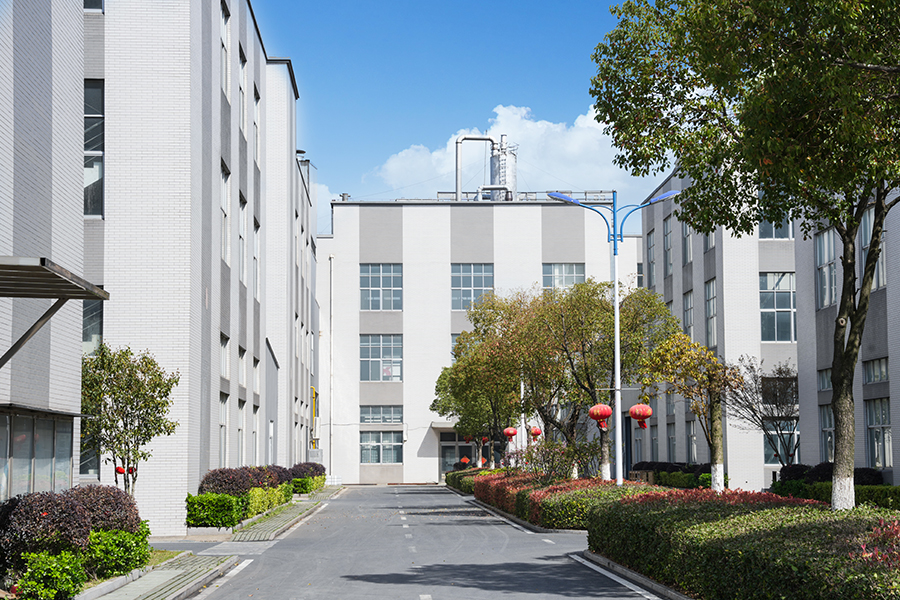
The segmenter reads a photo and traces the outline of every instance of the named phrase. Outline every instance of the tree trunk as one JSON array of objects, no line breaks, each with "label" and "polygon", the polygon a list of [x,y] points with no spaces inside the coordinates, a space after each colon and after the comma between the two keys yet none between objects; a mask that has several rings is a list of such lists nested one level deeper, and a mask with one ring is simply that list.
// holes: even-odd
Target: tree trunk
[{"label": "tree trunk", "polygon": [[714,394],[710,400],[710,438],[709,443],[711,470],[711,489],[720,492],[725,489],[724,472],[724,461],[722,407],[721,396]]},{"label": "tree trunk", "polygon": [[849,510],[855,508],[855,490],[853,481],[855,445],[855,422],[851,375],[843,378],[843,386],[833,388],[832,409],[834,417],[834,431],[835,435],[832,498],[832,510]]},{"label": "tree trunk", "polygon": [[611,471],[610,450],[610,440],[609,431],[600,428],[601,457],[600,461],[601,473],[600,473],[602,480],[608,480],[612,479]]}]

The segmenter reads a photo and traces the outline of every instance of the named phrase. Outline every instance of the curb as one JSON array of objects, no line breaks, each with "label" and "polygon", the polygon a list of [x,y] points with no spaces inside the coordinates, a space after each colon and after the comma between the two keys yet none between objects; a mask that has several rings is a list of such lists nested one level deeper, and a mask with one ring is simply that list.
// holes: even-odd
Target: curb
[{"label": "curb", "polygon": [[80,593],[74,597],[74,600],[93,600],[116,590],[138,579],[151,571],[183,556],[193,554],[189,551],[184,551],[158,565],[151,567],[145,567],[133,570],[125,575],[108,580]]},{"label": "curb", "polygon": [[190,582],[182,588],[171,595],[167,596],[165,600],[184,600],[197,592],[222,575],[237,564],[238,560],[238,556],[233,555],[228,557],[216,567],[206,573],[200,578]]},{"label": "curb", "polygon": [[609,570],[654,593],[669,600],[693,600],[692,598],[669,588],[639,573],[612,561],[603,556],[586,549],[582,555],[585,559],[599,566]]}]

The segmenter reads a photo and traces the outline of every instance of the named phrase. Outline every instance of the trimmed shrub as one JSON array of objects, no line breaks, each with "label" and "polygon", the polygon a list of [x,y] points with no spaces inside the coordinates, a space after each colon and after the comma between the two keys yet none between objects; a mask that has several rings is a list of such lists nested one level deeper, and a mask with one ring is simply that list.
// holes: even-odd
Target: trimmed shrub
[{"label": "trimmed shrub", "polygon": [[207,493],[220,494],[226,494],[232,496],[242,496],[247,493],[254,485],[254,481],[249,471],[245,468],[222,468],[209,471],[202,479],[197,492],[202,495]]},{"label": "trimmed shrub", "polygon": [[306,477],[294,479],[292,483],[293,485],[293,493],[300,494],[308,494],[324,487],[326,476],[324,475],[313,477]]},{"label": "trimmed shrub", "polygon": [[876,469],[863,467],[854,468],[854,484],[857,486],[875,486],[883,484],[883,476],[882,472]]},{"label": "trimmed shrub", "polygon": [[292,479],[298,479],[303,478],[324,476],[326,473],[325,467],[319,463],[311,462],[297,463],[290,469]]},{"label": "trimmed shrub", "polygon": [[82,485],[66,490],[65,494],[73,497],[84,506],[90,517],[90,531],[112,531],[119,530],[137,534],[141,526],[141,522],[137,506],[133,498],[122,489],[107,485]]},{"label": "trimmed shrub", "polygon": [[805,474],[804,479],[806,483],[814,483],[831,481],[833,478],[833,462],[822,462],[809,469]]},{"label": "trimmed shrub", "polygon": [[811,466],[803,464],[793,464],[791,465],[786,465],[781,468],[779,476],[779,480],[783,482],[792,481],[801,481],[805,480],[805,476],[811,467]]},{"label": "trimmed shrub", "polygon": [[81,590],[83,585],[87,580],[87,575],[83,567],[80,556],[76,553],[65,551],[54,554],[45,551],[38,553],[25,553],[22,557],[26,570],[17,582],[18,598],[25,600],[64,600],[76,596]]},{"label": "trimmed shrub", "polygon": [[266,469],[273,473],[278,482],[278,486],[279,485],[292,482],[293,478],[291,474],[291,470],[281,466],[275,465],[268,465]]},{"label": "trimmed shrub", "polygon": [[240,523],[247,511],[247,501],[228,494],[205,493],[194,496],[188,495],[186,501],[187,513],[186,522],[189,527],[232,527]]},{"label": "trimmed shrub", "polygon": [[85,554],[85,568],[99,578],[108,578],[126,574],[134,569],[142,567],[148,562],[150,555],[150,549],[147,539],[150,533],[147,522],[143,521],[139,526],[139,530],[136,534],[128,531],[92,531],[90,535],[90,544]]},{"label": "trimmed shrub", "polygon": [[15,497],[0,505],[0,562],[0,571],[10,567],[20,570],[25,566],[24,554],[47,552],[51,554],[58,554],[65,551],[77,553],[88,546],[90,527],[90,517],[84,506],[72,495],[49,492],[38,492]]},{"label": "trimmed shrub", "polygon": [[240,469],[248,474],[251,480],[251,487],[262,487],[267,488],[276,487],[280,484],[275,473],[271,471],[266,467],[258,466],[245,466],[240,468]]},{"label": "trimmed shrub", "polygon": [[280,501],[279,504],[283,504],[291,502],[293,499],[293,484],[292,480],[282,484],[278,489],[280,497]]},{"label": "trimmed shrub", "polygon": [[[887,509],[900,509],[900,486],[876,485],[855,485],[855,498],[857,506],[868,504]],[[830,503],[832,496],[832,482],[821,482],[810,484],[799,481],[790,481],[786,482],[776,482],[772,487],[772,492],[782,496],[809,499]]]},{"label": "trimmed shrub", "polygon": [[679,471],[673,472],[659,472],[659,483],[664,486],[680,488],[696,488],[699,484],[696,476],[692,473],[687,473]]},{"label": "trimmed shrub", "polygon": [[268,490],[272,488],[253,487],[248,494],[249,502],[246,516],[251,517],[264,512],[273,506],[271,495]]},{"label": "trimmed shrub", "polygon": [[646,484],[629,482],[620,487],[613,482],[596,479],[585,485],[565,484],[558,489],[545,494],[540,490],[533,494],[533,498],[540,498],[537,511],[532,507],[532,515],[537,515],[536,524],[552,529],[586,529],[590,511],[596,504],[619,501],[623,497],[652,492],[665,491],[665,488]]}]

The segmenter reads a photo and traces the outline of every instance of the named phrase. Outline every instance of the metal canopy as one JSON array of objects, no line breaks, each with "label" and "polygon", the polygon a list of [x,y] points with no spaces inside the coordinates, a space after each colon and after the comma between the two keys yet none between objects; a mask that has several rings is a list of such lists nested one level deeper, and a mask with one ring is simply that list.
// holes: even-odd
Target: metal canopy
[{"label": "metal canopy", "polygon": [[82,299],[93,299],[108,300],[109,293],[77,276],[46,258],[0,256],[0,297],[27,298]]},{"label": "metal canopy", "polygon": [[56,299],[55,303],[0,357],[0,369],[4,366],[49,320],[69,299],[92,299],[109,300],[109,293],[77,276],[46,258],[0,256],[0,297],[43,299]]}]

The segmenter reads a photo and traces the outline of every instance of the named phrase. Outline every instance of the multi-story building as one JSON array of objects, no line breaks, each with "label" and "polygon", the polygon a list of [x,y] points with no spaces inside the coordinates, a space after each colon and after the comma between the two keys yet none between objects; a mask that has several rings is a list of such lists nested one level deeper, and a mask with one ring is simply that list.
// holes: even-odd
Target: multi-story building
[{"label": "multi-story building", "polygon": [[[894,209],[885,220],[882,249],[875,275],[854,381],[855,463],[857,467],[869,467],[883,470],[884,483],[899,483],[892,467],[900,458],[892,443],[891,415],[900,415],[900,377],[896,357],[900,355],[900,292],[900,264],[892,254],[900,244],[900,214]],[[831,407],[831,369],[833,354],[833,336],[843,274],[840,258],[840,243],[833,229],[819,229],[809,238],[796,243],[797,285],[804,293],[798,295],[799,374],[798,385],[800,398],[801,454],[805,463],[813,464],[834,459],[834,422]],[[862,277],[862,271],[871,231],[871,213],[867,213],[861,224],[857,247],[858,283]]]},{"label": "multi-story building", "polygon": [[[385,202],[332,201],[333,235],[319,237],[321,256],[329,261],[319,269],[318,287],[321,311],[320,365],[329,378],[321,377],[320,438],[327,472],[345,483],[410,483],[437,482],[463,456],[474,457],[474,448],[454,434],[453,423],[428,410],[441,369],[452,364],[451,350],[456,336],[471,327],[465,310],[487,290],[502,294],[526,289],[570,285],[589,277],[608,281],[612,273],[606,226],[598,215],[533,194],[518,194],[515,201],[482,201],[480,193],[465,195],[466,200],[401,200]],[[620,281],[635,285],[640,249],[637,236],[628,236],[620,246]]]},{"label": "multi-story building", "polygon": [[[268,57],[249,0],[189,1],[158,7],[140,3],[84,0],[84,260],[86,272],[116,299],[103,305],[85,304],[84,339],[86,353],[101,339],[111,346],[150,351],[164,369],[181,374],[169,416],[180,424],[172,436],[155,438],[149,445],[153,458],[141,466],[135,497],[155,536],[184,532],[184,498],[210,469],[251,464],[293,464],[307,458],[310,386],[314,386],[311,341],[315,339],[314,269],[315,259],[315,198],[310,195],[313,166],[297,157],[295,107],[298,96],[291,61]],[[82,481],[113,481],[108,466],[89,457],[81,463]]]},{"label": "multi-story building", "polygon": [[[762,223],[754,235],[735,237],[721,227],[709,235],[698,234],[677,219],[675,202],[671,198],[643,209],[644,266],[644,285],[662,295],[672,314],[681,319],[684,333],[714,351],[719,358],[736,364],[742,355],[762,360],[764,370],[786,361],[796,366],[798,349],[797,334],[798,283],[795,275],[794,232],[790,223],[778,224]],[[674,394],[660,391],[647,430],[634,429],[631,435],[635,460],[701,463],[709,461],[708,447],[701,427],[685,402]],[[725,444],[725,467],[730,487],[751,490],[767,487],[780,463],[766,443],[763,434],[728,416],[726,411],[724,432]],[[647,199],[654,198],[667,191],[684,189],[691,183],[673,175],[667,178]]]},{"label": "multi-story building", "polygon": [[0,354],[0,502],[21,493],[67,489],[73,482],[73,457],[77,457],[80,421],[81,348],[78,335],[82,319],[81,300],[92,298],[101,303],[108,294],[82,279],[83,233],[79,196],[82,132],[80,98],[82,87],[82,18],[80,5],[25,0],[0,6],[0,116]]}]

